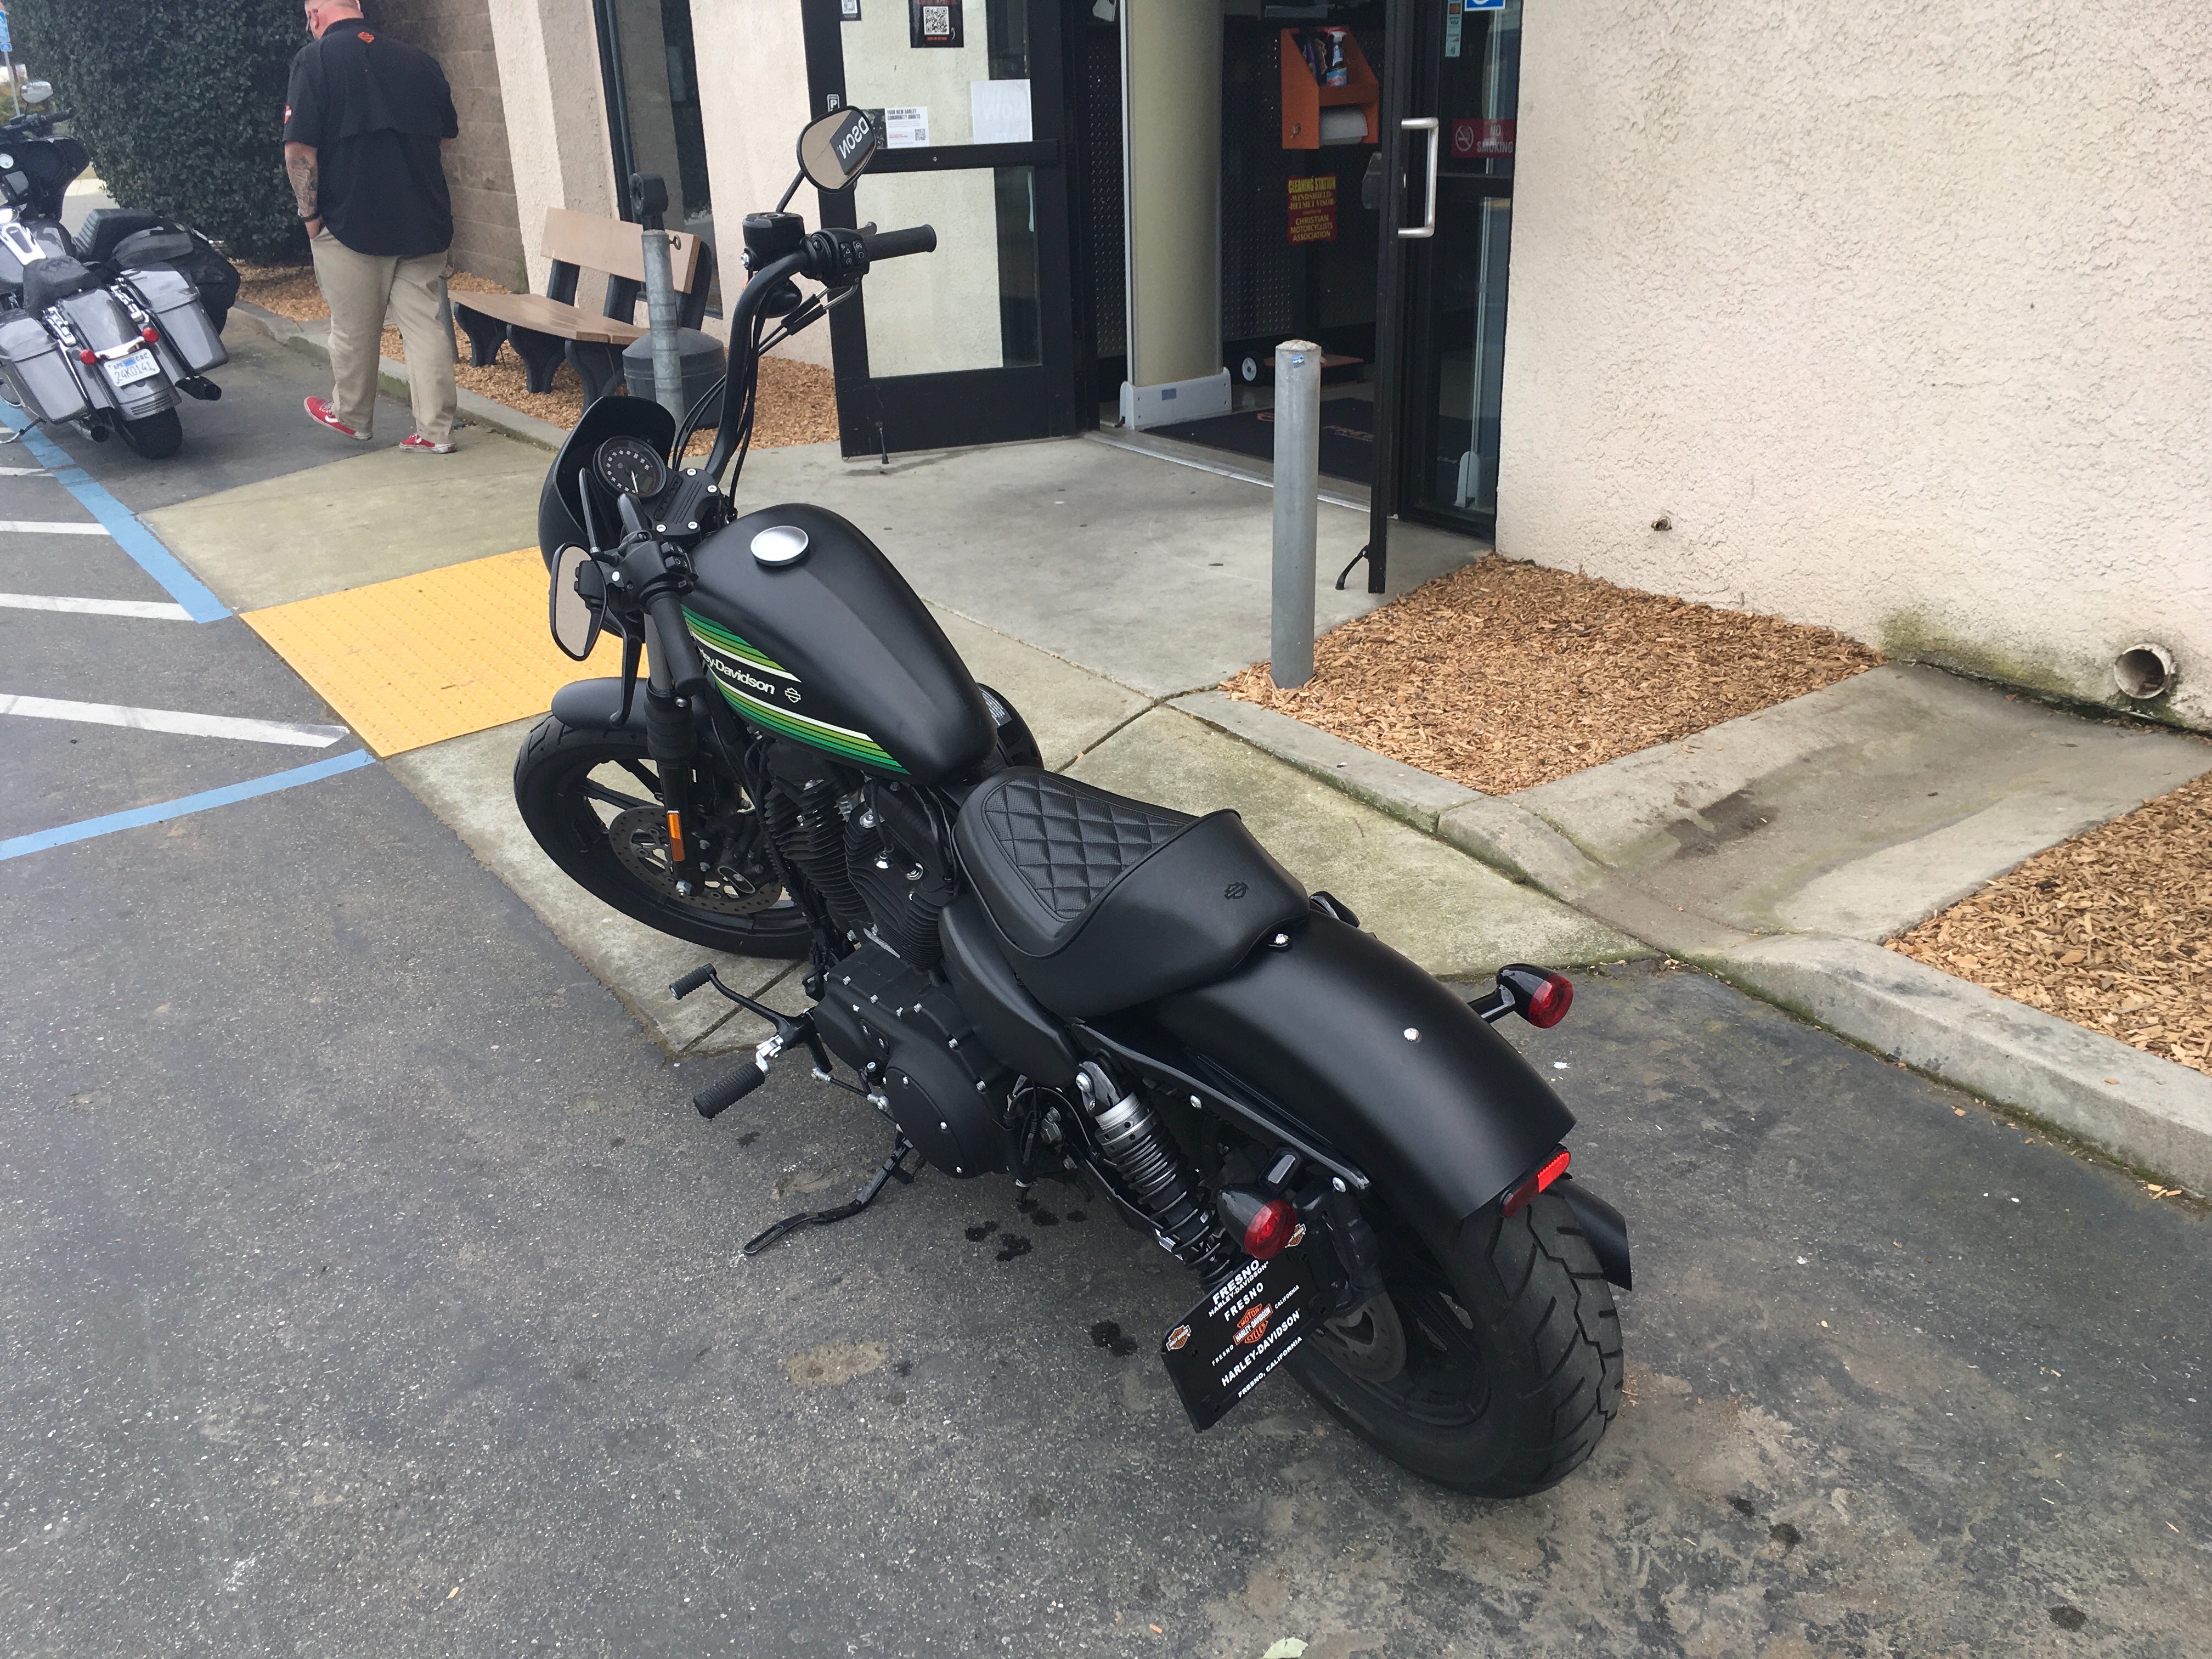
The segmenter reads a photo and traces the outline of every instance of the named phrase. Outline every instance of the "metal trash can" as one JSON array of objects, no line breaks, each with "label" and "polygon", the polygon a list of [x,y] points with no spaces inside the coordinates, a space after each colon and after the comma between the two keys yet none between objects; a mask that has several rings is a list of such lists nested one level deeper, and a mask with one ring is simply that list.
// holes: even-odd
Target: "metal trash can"
[{"label": "metal trash can", "polygon": [[[727,365],[726,351],[721,343],[702,331],[687,328],[679,331],[684,402],[688,410],[724,374]],[[629,395],[650,400],[656,399],[652,337],[648,333],[634,341],[623,353],[623,374]],[[702,428],[719,426],[722,400],[718,394],[705,411],[699,423]]]}]

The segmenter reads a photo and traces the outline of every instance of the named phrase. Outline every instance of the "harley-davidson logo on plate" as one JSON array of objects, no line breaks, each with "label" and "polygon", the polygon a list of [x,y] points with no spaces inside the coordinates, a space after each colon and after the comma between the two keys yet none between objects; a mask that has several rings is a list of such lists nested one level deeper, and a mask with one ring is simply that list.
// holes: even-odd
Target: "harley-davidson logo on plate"
[{"label": "harley-davidson logo on plate", "polygon": [[1302,1343],[1318,1306],[1306,1249],[1293,1247],[1269,1261],[1247,1260],[1166,1334],[1160,1346],[1164,1365],[1196,1429],[1208,1429],[1262,1381]]}]

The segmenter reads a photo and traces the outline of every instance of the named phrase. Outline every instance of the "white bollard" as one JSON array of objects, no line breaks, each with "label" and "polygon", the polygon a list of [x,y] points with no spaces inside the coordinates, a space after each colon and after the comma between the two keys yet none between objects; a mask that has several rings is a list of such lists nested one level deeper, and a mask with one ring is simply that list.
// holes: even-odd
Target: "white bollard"
[{"label": "white bollard", "polygon": [[1310,341],[1294,340],[1279,343],[1276,353],[1273,451],[1273,550],[1270,673],[1273,684],[1290,689],[1310,680],[1314,669],[1315,600],[1318,500],[1318,452],[1322,347]]}]

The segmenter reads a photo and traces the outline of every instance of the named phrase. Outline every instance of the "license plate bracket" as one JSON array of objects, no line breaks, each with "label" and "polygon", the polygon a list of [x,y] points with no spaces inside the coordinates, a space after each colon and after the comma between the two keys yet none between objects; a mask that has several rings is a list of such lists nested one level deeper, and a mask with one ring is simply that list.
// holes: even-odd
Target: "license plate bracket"
[{"label": "license plate bracket", "polygon": [[1308,1248],[1294,1247],[1267,1261],[1248,1260],[1191,1310],[1162,1340],[1161,1352],[1165,1368],[1196,1430],[1209,1429],[1255,1388],[1300,1346],[1319,1319],[1320,1297]]},{"label": "license plate bracket", "polygon": [[160,375],[163,372],[155,355],[150,349],[141,348],[122,356],[107,361],[105,366],[112,382],[118,387],[127,386]]}]

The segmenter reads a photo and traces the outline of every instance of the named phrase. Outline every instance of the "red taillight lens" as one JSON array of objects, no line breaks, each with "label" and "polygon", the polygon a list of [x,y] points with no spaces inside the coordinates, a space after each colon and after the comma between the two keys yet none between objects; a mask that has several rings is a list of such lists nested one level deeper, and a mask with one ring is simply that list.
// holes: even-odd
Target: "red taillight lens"
[{"label": "red taillight lens", "polygon": [[1274,1198],[1261,1205],[1244,1227],[1241,1243],[1247,1255],[1260,1261],[1273,1258],[1294,1243],[1301,1229],[1294,1206],[1281,1198]]},{"label": "red taillight lens", "polygon": [[1547,1190],[1567,1171],[1571,1160],[1571,1152],[1564,1147],[1559,1149],[1539,1168],[1537,1171],[1515,1188],[1504,1200],[1502,1206],[1503,1213],[1509,1218],[1516,1214],[1541,1193]]},{"label": "red taillight lens", "polygon": [[78,355],[81,362],[88,366],[94,365],[99,362],[98,353],[88,348],[81,349]]},{"label": "red taillight lens", "polygon": [[1549,972],[1544,976],[1543,984],[1531,994],[1522,1012],[1528,1023],[1540,1028],[1552,1028],[1565,1017],[1571,1007],[1573,997],[1573,984],[1565,975]]},{"label": "red taillight lens", "polygon": [[161,337],[159,330],[150,325],[142,329],[141,338],[146,343],[151,345],[158,343]]}]

